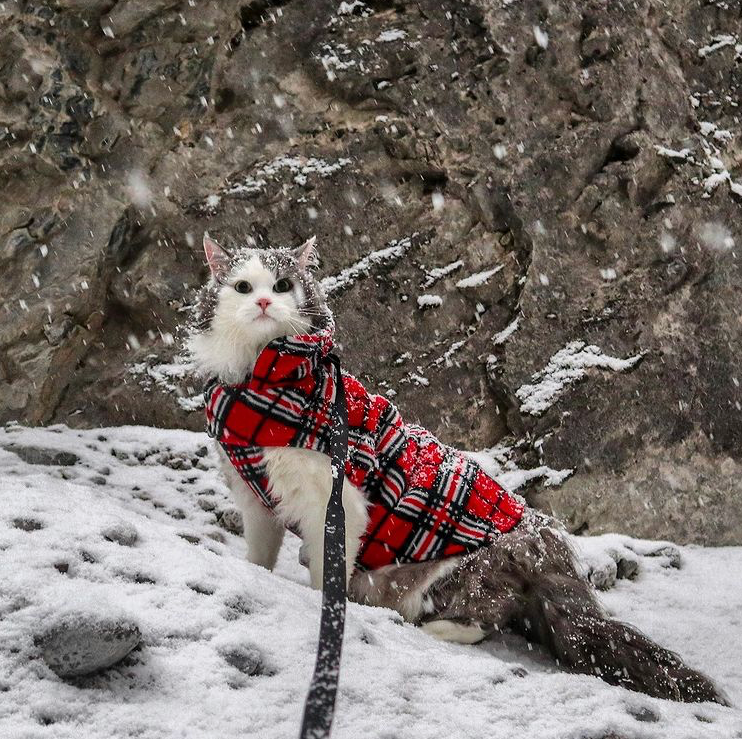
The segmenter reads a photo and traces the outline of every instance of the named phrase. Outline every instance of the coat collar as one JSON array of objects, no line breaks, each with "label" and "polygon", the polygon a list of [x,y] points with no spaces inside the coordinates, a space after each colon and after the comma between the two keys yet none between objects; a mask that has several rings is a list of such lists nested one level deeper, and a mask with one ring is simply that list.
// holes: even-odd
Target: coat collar
[{"label": "coat collar", "polygon": [[325,327],[312,333],[278,337],[267,344],[258,356],[252,373],[240,386],[250,388],[261,387],[265,385],[286,384],[300,379],[316,372],[334,346],[334,322],[331,318]]}]

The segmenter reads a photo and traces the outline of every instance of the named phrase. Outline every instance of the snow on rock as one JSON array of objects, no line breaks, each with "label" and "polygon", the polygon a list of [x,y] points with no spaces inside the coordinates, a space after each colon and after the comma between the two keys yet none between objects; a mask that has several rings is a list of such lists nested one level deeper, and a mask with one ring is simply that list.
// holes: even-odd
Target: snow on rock
[{"label": "snow on rock", "polygon": [[349,2],[343,0],[340,4],[337,11],[337,15],[351,15],[358,11],[360,13],[369,13],[371,12],[367,5],[359,0],[352,0]]},{"label": "snow on rock", "polygon": [[52,671],[60,677],[66,678],[87,676],[116,665],[128,656],[141,643],[141,632],[135,623],[119,619],[96,619],[75,617],[60,621],[37,638],[42,658]]},{"label": "snow on rock", "polygon": [[426,276],[421,286],[424,288],[429,288],[438,281],[464,266],[463,260],[456,260],[444,266],[430,269],[426,272]]},{"label": "snow on rock", "polygon": [[190,388],[186,382],[193,372],[193,366],[191,362],[178,355],[173,362],[160,363],[156,355],[148,355],[144,361],[132,364],[129,368],[130,374],[140,377],[140,385],[148,391],[154,387],[165,393],[169,393],[175,396],[177,404],[186,411],[193,411],[203,407],[204,402],[202,391],[191,388],[189,392],[185,392]]},{"label": "snow on rock", "polygon": [[725,34],[720,34],[712,37],[710,45],[709,44],[698,49],[698,57],[704,58],[726,47],[733,46],[737,54],[742,54],[742,45],[738,44],[736,36]]},{"label": "snow on rock", "polygon": [[389,29],[380,33],[376,40],[376,41],[381,42],[391,42],[404,39],[407,35],[407,32],[401,29]]},{"label": "snow on rock", "polygon": [[533,32],[535,40],[537,44],[540,48],[545,49],[548,47],[549,38],[547,33],[539,26],[533,26]]},{"label": "snow on rock", "polygon": [[[0,737],[72,739],[143,737],[294,739],[298,734],[304,698],[314,664],[321,596],[308,587],[308,576],[298,563],[298,540],[289,534],[274,574],[246,562],[244,541],[219,527],[217,514],[231,505],[204,434],[140,427],[75,430],[60,426],[32,430],[13,425],[0,430],[0,558]],[[708,704],[686,705],[660,701],[607,685],[596,678],[560,673],[549,660],[538,659],[518,637],[501,637],[480,647],[440,643],[402,621],[391,611],[350,604],[333,739],[362,737],[509,739],[514,735],[550,739],[613,735],[622,737],[728,739],[742,728],[739,710]],[[742,594],[736,586],[742,548],[682,549],[683,569],[661,568],[664,557],[643,556],[642,544],[624,537],[620,540],[642,556],[635,582],[621,581],[607,597],[611,611],[633,622],[718,680],[734,702],[742,698]],[[62,679],[43,661],[44,635],[57,626],[71,622],[128,624],[139,645],[118,663],[95,675]],[[34,458],[78,460],[65,466],[29,463],[8,448],[45,450]],[[124,524],[138,535],[124,543],[110,536],[111,527]],[[636,717],[657,716],[649,723]]]},{"label": "snow on rock", "polygon": [[562,469],[558,470],[544,464],[531,468],[521,468],[513,459],[516,445],[499,444],[492,448],[477,452],[468,452],[468,455],[480,464],[486,472],[496,478],[507,489],[514,492],[534,480],[541,480],[545,487],[558,486],[574,473],[574,469]]},{"label": "snow on rock", "polygon": [[420,309],[440,307],[443,303],[443,299],[441,296],[433,294],[424,294],[417,297],[417,304]]},{"label": "snow on rock", "polygon": [[[341,42],[336,42],[332,44],[328,43],[322,44],[321,49],[320,61],[324,68],[329,81],[333,81],[336,77],[335,72],[348,70],[356,66],[358,62],[352,58],[352,53],[351,49]],[[362,67],[360,71],[364,71]]]},{"label": "snow on rock", "polygon": [[658,155],[666,158],[679,160],[683,161],[688,160],[691,156],[692,153],[690,148],[684,148],[680,150],[675,150],[656,144],[655,149]]},{"label": "snow on rock", "polygon": [[359,278],[368,276],[374,267],[395,263],[401,259],[414,244],[415,237],[419,235],[415,233],[410,236],[397,240],[393,240],[388,246],[370,253],[354,264],[344,269],[336,275],[332,275],[322,279],[320,284],[323,291],[328,296],[351,287]]},{"label": "snow on rock", "polygon": [[702,185],[703,189],[702,198],[709,198],[718,187],[725,182],[729,184],[730,191],[736,195],[742,196],[742,184],[734,181],[722,157],[722,149],[734,138],[734,134],[728,130],[719,128],[716,124],[703,120],[699,124],[700,134],[699,141],[703,156],[696,156],[689,147],[677,150],[658,145],[654,147],[658,155],[680,163],[685,162],[698,168],[700,176],[693,176],[689,179],[695,186]]},{"label": "snow on rock", "polygon": [[456,287],[464,289],[478,287],[487,283],[489,279],[503,269],[503,265],[497,265],[496,267],[473,274],[465,278],[460,279],[456,284]]},{"label": "snow on rock", "polygon": [[711,136],[715,139],[722,142],[727,142],[733,139],[734,135],[731,131],[719,128],[714,122],[703,121],[699,124],[700,126],[701,134],[706,137]]},{"label": "snow on rock", "polygon": [[631,579],[637,576],[641,569],[642,558],[649,557],[656,558],[656,562],[660,567],[680,569],[682,565],[682,557],[680,548],[670,542],[633,539],[627,536],[616,534],[606,534],[589,537],[573,536],[569,538],[578,555],[583,572],[599,590],[613,587],[617,578],[626,578]]},{"label": "snow on rock", "polygon": [[521,402],[520,411],[535,416],[541,415],[552,406],[569,386],[584,378],[589,368],[596,368],[620,372],[633,368],[644,357],[643,353],[624,359],[617,358],[604,354],[597,346],[587,345],[582,341],[573,341],[553,355],[544,369],[533,375],[531,384],[525,384],[516,390],[516,395]]},{"label": "snow on rock", "polygon": [[492,338],[495,345],[503,345],[507,340],[518,328],[521,317],[519,314],[506,328],[499,332]]},{"label": "snow on rock", "polygon": [[291,185],[306,186],[312,178],[329,178],[352,163],[348,157],[330,161],[317,157],[285,154],[277,157],[266,163],[259,164],[247,174],[229,182],[218,194],[212,194],[203,199],[200,208],[207,212],[213,212],[220,206],[223,196],[246,198],[254,197],[265,191],[270,182],[277,181],[284,175],[288,173]]},{"label": "snow on rock", "polygon": [[442,355],[433,360],[429,365],[433,367],[439,367],[443,365],[447,367],[453,366],[456,362],[454,358],[457,353],[467,344],[469,338],[467,338],[456,341],[454,341]]}]

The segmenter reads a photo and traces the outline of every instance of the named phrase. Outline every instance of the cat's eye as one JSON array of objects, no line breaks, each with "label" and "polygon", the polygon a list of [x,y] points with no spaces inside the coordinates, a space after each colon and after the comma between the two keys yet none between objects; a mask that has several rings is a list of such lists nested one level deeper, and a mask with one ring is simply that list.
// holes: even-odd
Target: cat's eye
[{"label": "cat's eye", "polygon": [[281,278],[275,282],[273,287],[273,291],[277,293],[283,293],[288,292],[292,289],[293,285],[292,280],[285,278]]},{"label": "cat's eye", "polygon": [[248,281],[241,280],[235,283],[234,288],[238,293],[246,294],[252,292],[252,287]]}]

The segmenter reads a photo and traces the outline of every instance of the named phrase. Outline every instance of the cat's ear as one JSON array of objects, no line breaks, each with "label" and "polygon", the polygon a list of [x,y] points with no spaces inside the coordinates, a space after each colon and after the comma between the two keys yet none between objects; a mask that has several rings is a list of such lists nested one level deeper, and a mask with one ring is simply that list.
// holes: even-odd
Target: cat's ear
[{"label": "cat's ear", "polygon": [[316,245],[316,236],[312,236],[294,252],[300,269],[303,270],[311,270],[319,266],[318,255]]},{"label": "cat's ear", "polygon": [[206,234],[204,234],[203,241],[204,252],[211,272],[215,280],[220,281],[227,275],[231,267],[229,254],[212,239]]}]

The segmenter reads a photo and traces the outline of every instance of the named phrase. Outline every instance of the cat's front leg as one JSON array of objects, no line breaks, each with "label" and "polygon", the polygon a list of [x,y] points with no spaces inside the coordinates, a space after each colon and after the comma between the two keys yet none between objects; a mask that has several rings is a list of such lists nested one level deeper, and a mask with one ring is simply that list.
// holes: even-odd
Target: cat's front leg
[{"label": "cat's front leg", "polygon": [[246,485],[235,469],[222,449],[218,447],[218,453],[222,469],[232,496],[242,515],[245,539],[247,544],[247,555],[250,562],[272,570],[275,565],[285,532],[285,528],[273,513],[266,508]]},{"label": "cat's front leg", "polygon": [[[355,563],[361,544],[361,537],[365,532],[368,520],[365,498],[358,489],[346,482],[343,489],[343,505],[345,512],[346,586],[348,586],[355,567]],[[326,509],[326,497],[325,504],[316,508],[302,523],[305,550],[309,561],[310,581],[313,588],[318,589],[322,588],[324,558],[324,525]]]},{"label": "cat's front leg", "polygon": [[260,565],[270,570],[274,568],[285,533],[285,528],[273,513],[268,510],[257,498],[254,494],[248,491],[242,506],[244,533],[247,545],[248,559],[251,563]]}]

